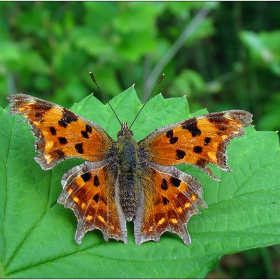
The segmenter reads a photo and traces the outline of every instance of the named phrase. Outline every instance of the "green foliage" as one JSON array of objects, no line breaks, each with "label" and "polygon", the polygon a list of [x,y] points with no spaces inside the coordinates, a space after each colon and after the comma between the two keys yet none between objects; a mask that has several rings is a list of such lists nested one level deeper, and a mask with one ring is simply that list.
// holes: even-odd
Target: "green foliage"
[{"label": "green foliage", "polygon": [[[279,91],[278,77],[280,73],[279,58],[279,17],[275,16],[280,4],[252,3],[180,2],[84,2],[76,3],[42,2],[28,3],[12,2],[8,3],[0,2],[0,105],[5,106],[7,93],[25,92],[68,106],[86,96],[94,87],[87,75],[88,71],[93,71],[105,93],[110,97],[114,96],[123,89],[136,83],[142,102],[151,90],[152,85],[161,73],[165,72],[167,77],[162,84],[162,91],[168,96],[180,96],[187,95],[194,109],[198,109],[207,104],[210,111],[218,111],[222,109],[239,108],[246,109],[254,113],[255,124],[262,129],[280,129],[279,122],[270,119],[279,119],[279,113],[274,109]],[[193,21],[194,15],[206,8],[209,15],[200,16],[196,25],[176,52],[172,51],[178,39]],[[172,55],[166,64],[161,61],[170,50]],[[158,71],[153,75],[154,68]],[[100,97],[99,91],[95,96]]]},{"label": "green foliage", "polygon": [[[223,255],[241,251],[252,248],[268,246],[280,242],[279,229],[280,214],[279,209],[280,198],[279,177],[280,159],[280,152],[277,134],[273,132],[256,132],[253,127],[246,128],[246,135],[239,139],[232,140],[228,148],[229,164],[233,172],[225,172],[213,167],[215,175],[221,178],[220,182],[213,180],[195,167],[185,166],[183,170],[195,176],[204,188],[203,197],[209,208],[201,210],[201,215],[196,215],[191,218],[188,227],[192,240],[191,246],[186,247],[177,235],[165,232],[158,243],[148,242],[138,246],[134,243],[132,225],[128,222],[128,245],[110,239],[108,243],[103,240],[102,233],[97,230],[87,233],[81,245],[75,244],[74,237],[77,222],[72,211],[55,202],[61,191],[60,181],[62,176],[68,169],[77,164],[76,160],[68,160],[60,164],[50,171],[43,171],[33,159],[34,153],[33,138],[28,124],[16,122],[22,117],[16,116],[7,116],[8,110],[1,109],[1,121],[0,140],[2,144],[0,167],[1,186],[0,191],[0,255],[2,270],[2,277],[23,278],[63,278],[68,277],[89,278],[166,278],[197,278],[205,277]],[[185,119],[190,116],[188,105],[185,98],[177,98],[163,99],[160,94],[149,101],[133,127],[136,139],[140,140],[157,127]],[[72,110],[94,121],[104,127],[109,134],[115,138],[120,126],[108,105],[104,105],[94,97],[90,96],[73,106]],[[111,103],[121,120],[127,120],[130,124],[141,105],[133,86],[113,99]]]},{"label": "green foliage", "polygon": [[256,35],[254,32],[244,31],[240,32],[240,37],[245,46],[248,48],[251,60],[252,63],[258,66],[261,66],[270,70],[274,75],[280,75],[280,29],[279,31],[269,32],[262,32]]},{"label": "green foliage", "polygon": [[[91,70],[95,75],[104,92],[111,98],[135,82],[142,102],[150,92],[155,81],[163,71],[166,75],[160,89],[167,96],[180,96],[187,95],[193,109],[198,109],[206,106],[211,111],[216,111],[234,108],[247,109],[253,113],[256,126],[262,129],[280,130],[279,113],[275,104],[279,96],[280,52],[280,31],[274,26],[279,26],[279,2],[268,5],[264,3],[253,4],[246,2],[240,3],[214,2],[38,2],[0,2],[0,105],[5,106],[7,94],[21,92],[45,98],[69,107],[73,102],[81,100],[94,89],[96,97],[100,98],[100,94],[93,85],[87,74]],[[195,15],[204,9],[208,11],[204,16],[200,15],[195,26],[176,51],[173,49],[178,39],[193,22]],[[165,61],[167,53],[172,55]]]},{"label": "green foliage", "polygon": [[[6,104],[5,97],[8,93],[22,92],[44,97],[66,106],[85,97],[93,87],[87,73],[93,71],[104,91],[108,96],[114,96],[124,88],[136,82],[138,90],[145,96],[143,80],[149,76],[151,70],[170,48],[176,39],[192,19],[192,12],[205,6],[210,10],[217,8],[217,4],[211,3],[198,3],[120,2],[110,3],[91,2],[73,3],[37,2],[35,3],[0,3],[0,12],[2,16],[0,53],[0,64],[2,68],[0,75],[0,104]],[[200,21],[198,25],[190,35],[190,39],[187,44],[193,46],[197,41],[210,36],[214,31],[212,20],[205,18]],[[159,71],[167,71],[170,81],[180,73],[176,70],[179,66],[172,65]],[[165,21],[170,19],[175,20],[171,26]],[[185,95],[183,90],[179,95]]]}]

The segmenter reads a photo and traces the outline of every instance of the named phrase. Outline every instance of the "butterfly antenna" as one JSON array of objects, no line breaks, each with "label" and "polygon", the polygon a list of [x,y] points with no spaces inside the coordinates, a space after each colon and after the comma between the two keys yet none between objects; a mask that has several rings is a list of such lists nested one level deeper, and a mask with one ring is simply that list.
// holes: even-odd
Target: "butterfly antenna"
[{"label": "butterfly antenna", "polygon": [[120,124],[122,125],[122,124],[115,111],[112,107],[110,103],[109,102],[109,101],[106,96],[102,91],[99,86],[92,72],[89,72],[89,74],[91,78],[98,88],[102,96],[106,101],[116,117]]},{"label": "butterfly antenna", "polygon": [[129,128],[130,130],[132,126],[142,110],[152,95],[157,87],[160,83],[164,77],[165,74],[162,74],[159,78],[157,82],[152,91],[144,103],[134,119]]}]

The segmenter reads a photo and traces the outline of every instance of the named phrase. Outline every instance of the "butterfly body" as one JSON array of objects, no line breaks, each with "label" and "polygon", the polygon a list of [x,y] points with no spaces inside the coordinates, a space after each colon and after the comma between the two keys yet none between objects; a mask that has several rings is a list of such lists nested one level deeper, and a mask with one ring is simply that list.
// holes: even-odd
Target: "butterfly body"
[{"label": "butterfly body", "polygon": [[127,123],[123,122],[121,131],[118,134],[118,139],[116,143],[118,152],[118,172],[120,204],[124,213],[125,217],[127,221],[132,221],[135,215],[137,208],[137,200],[140,193],[140,188],[138,179],[141,175],[141,171],[139,167],[138,147],[137,143],[133,137],[132,131],[127,127]]},{"label": "butterfly body", "polygon": [[135,241],[137,245],[150,240],[159,241],[161,235],[166,231],[177,233],[186,245],[190,245],[190,237],[186,227],[191,215],[199,213],[197,207],[208,207],[202,199],[202,187],[194,177],[179,170],[173,165],[180,164],[191,164],[203,170],[213,179],[217,179],[206,165],[211,163],[226,171],[230,171],[227,162],[226,148],[232,138],[243,136],[245,127],[251,124],[252,116],[248,111],[234,110],[208,114],[186,120],[157,129],[137,143],[134,138],[133,133],[128,127],[126,122],[122,123],[116,142],[98,125],[56,104],[27,95],[21,94],[15,94],[8,97],[11,103],[11,114],[19,114],[25,117],[37,139],[35,143],[36,150],[39,154],[34,158],[43,169],[50,169],[63,160],[74,157],[85,159],[84,163],[71,169],[64,174],[61,181],[63,190],[57,201],[66,207],[73,210],[78,221],[75,239],[80,244],[86,232],[96,229],[101,230],[106,241],[112,238],[127,243],[126,221],[133,221]]}]

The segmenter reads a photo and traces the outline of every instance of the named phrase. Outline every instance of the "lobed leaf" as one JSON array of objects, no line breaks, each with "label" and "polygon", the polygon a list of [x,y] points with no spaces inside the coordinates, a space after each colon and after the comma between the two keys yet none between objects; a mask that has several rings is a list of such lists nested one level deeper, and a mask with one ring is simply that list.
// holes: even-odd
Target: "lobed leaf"
[{"label": "lobed leaf", "polygon": [[[220,182],[214,181],[196,167],[184,166],[183,170],[195,176],[203,186],[203,197],[209,208],[201,210],[201,215],[196,215],[191,218],[188,227],[192,240],[191,246],[186,247],[177,235],[165,232],[158,243],[148,242],[138,246],[134,243],[133,226],[128,222],[128,245],[110,239],[108,243],[103,240],[101,232],[97,230],[87,233],[80,246],[73,240],[77,222],[73,212],[55,202],[61,191],[60,180],[65,171],[78,164],[78,160],[68,160],[56,166],[53,170],[43,171],[33,159],[35,155],[33,143],[34,139],[27,124],[16,122],[22,117],[16,116],[7,116],[9,109],[0,110],[1,125],[0,136],[1,145],[0,154],[0,269],[1,277],[20,278],[128,278],[204,278],[223,255],[258,247],[262,247],[280,243],[280,157],[278,138],[276,132],[258,132],[252,127],[246,129],[246,134],[242,138],[233,140],[228,148],[229,162],[232,172],[225,172],[213,167],[215,175],[221,178]],[[160,94],[149,101],[132,128],[138,141],[158,127],[179,121],[190,117],[188,106],[185,98],[176,98],[164,99]],[[119,124],[108,105],[104,105],[93,97],[89,96],[72,107],[73,111],[100,124],[115,140]],[[110,101],[121,121],[127,120],[130,125],[141,106],[133,86]]]}]

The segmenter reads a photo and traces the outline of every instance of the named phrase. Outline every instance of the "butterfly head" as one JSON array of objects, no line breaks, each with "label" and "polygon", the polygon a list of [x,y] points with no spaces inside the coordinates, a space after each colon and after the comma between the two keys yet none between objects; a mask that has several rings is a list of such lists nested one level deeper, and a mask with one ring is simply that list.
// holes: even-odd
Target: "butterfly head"
[{"label": "butterfly head", "polygon": [[127,122],[122,122],[121,125],[121,129],[118,133],[117,135],[118,139],[123,138],[132,138],[130,137],[134,135],[132,131],[129,128],[127,124]]}]

